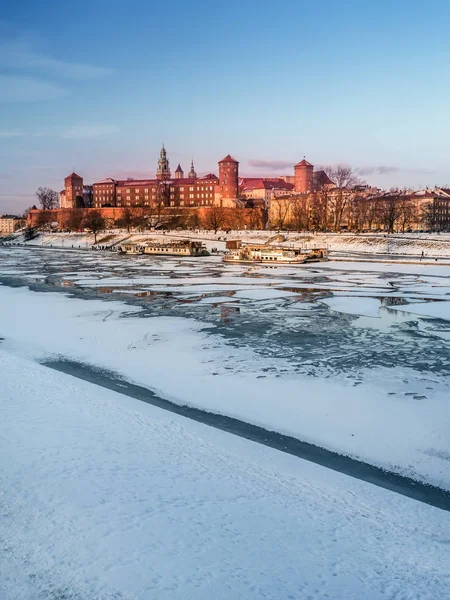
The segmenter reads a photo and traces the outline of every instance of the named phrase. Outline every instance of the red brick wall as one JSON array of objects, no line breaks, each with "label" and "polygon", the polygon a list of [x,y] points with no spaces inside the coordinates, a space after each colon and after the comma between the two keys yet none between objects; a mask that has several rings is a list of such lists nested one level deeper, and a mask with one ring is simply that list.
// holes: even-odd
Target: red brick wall
[{"label": "red brick wall", "polygon": [[300,166],[294,168],[295,174],[295,191],[301,193],[306,193],[312,190],[313,186],[313,174],[314,168],[311,164],[311,166]]}]

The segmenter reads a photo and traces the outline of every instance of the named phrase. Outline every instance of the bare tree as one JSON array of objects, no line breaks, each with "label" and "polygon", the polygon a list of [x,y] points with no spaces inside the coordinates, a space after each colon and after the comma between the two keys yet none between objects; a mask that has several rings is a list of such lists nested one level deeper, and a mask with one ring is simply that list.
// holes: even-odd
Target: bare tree
[{"label": "bare tree", "polygon": [[218,230],[222,228],[226,221],[226,217],[223,208],[216,206],[212,206],[208,208],[205,216],[204,223],[207,229],[211,229],[214,230],[215,235]]},{"label": "bare tree", "polygon": [[65,212],[64,226],[68,228],[71,231],[77,231],[81,229],[84,216],[84,209],[73,208],[63,212]]},{"label": "bare tree", "polygon": [[115,221],[115,225],[120,228],[124,228],[127,229],[128,234],[131,228],[134,224],[134,219],[135,217],[133,212],[130,207],[124,207],[121,212],[121,216]]},{"label": "bare tree", "polygon": [[42,209],[43,210],[50,210],[55,209],[59,207],[59,197],[58,193],[50,188],[46,187],[40,187],[36,190],[35,194]]},{"label": "bare tree", "polygon": [[51,225],[54,220],[54,213],[50,210],[40,210],[37,215],[36,221],[35,223],[36,229],[46,230],[51,228]]},{"label": "bare tree", "polygon": [[271,199],[270,203],[272,216],[271,217],[272,222],[272,226],[277,229],[283,229],[285,226],[294,199],[290,197],[276,197]]},{"label": "bare tree", "polygon": [[399,200],[400,208],[400,212],[398,220],[398,223],[401,230],[404,233],[406,229],[410,227],[417,219],[417,212],[416,207],[414,202],[409,195],[404,195]]},{"label": "bare tree", "polygon": [[310,225],[310,215],[308,198],[305,196],[299,196],[293,200],[291,212],[292,212],[292,223],[297,231],[308,230]]},{"label": "bare tree", "polygon": [[94,243],[97,243],[97,236],[99,232],[105,229],[105,219],[100,211],[92,209],[90,209],[83,222],[83,226],[91,231],[94,235]]},{"label": "bare tree", "polygon": [[336,231],[340,230],[345,210],[352,197],[351,190],[357,185],[361,184],[362,181],[350,166],[342,165],[338,165],[334,167],[330,166],[323,167],[323,169],[331,180],[335,183],[335,189],[331,195],[333,215],[333,229]]},{"label": "bare tree", "polygon": [[402,212],[402,194],[397,190],[391,190],[391,192],[380,200],[380,220],[385,229],[388,233],[393,233]]},{"label": "bare tree", "polygon": [[170,185],[165,181],[159,181],[157,185],[155,202],[156,214],[158,223],[160,223],[163,211],[165,207],[170,206]]}]

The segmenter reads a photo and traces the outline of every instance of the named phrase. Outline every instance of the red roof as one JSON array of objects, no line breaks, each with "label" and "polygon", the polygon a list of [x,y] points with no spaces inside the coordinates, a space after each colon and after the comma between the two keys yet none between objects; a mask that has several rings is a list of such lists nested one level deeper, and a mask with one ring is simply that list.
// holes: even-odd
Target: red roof
[{"label": "red roof", "polygon": [[77,174],[74,171],[73,173],[69,175],[69,176],[65,178],[65,181],[75,179],[82,179],[82,177]]},{"label": "red roof", "polygon": [[313,167],[313,165],[304,159],[298,163],[294,166],[294,169],[298,167]]},{"label": "red roof", "polygon": [[219,164],[224,163],[233,163],[238,164],[240,163],[229,154],[225,157],[220,161],[219,160]]},{"label": "red roof", "polygon": [[208,180],[211,179],[218,180],[218,178],[215,174],[211,173],[208,174],[203,176],[198,179]]},{"label": "red roof", "polygon": [[271,178],[272,179],[264,178],[242,178],[240,181],[240,186],[243,191],[249,191],[257,189],[264,189],[269,190],[276,189],[293,190],[293,185],[281,179]]}]

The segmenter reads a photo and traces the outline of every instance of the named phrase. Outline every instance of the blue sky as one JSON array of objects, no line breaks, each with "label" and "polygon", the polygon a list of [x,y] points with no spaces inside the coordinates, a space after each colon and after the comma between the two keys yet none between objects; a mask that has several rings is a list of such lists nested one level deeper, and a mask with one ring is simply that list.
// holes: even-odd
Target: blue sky
[{"label": "blue sky", "polygon": [[0,212],[19,212],[34,202],[33,193],[40,184],[62,190],[64,177],[75,169],[88,183],[106,177],[153,176],[160,147],[164,140],[173,169],[180,162],[186,171],[193,155],[198,173],[217,171],[217,161],[229,152],[240,161],[240,174],[273,175],[292,172],[292,165],[305,156],[315,165],[344,163],[359,169],[367,181],[382,187],[450,184],[450,39],[448,33],[450,2],[408,0],[366,2],[325,0],[321,2],[248,0],[170,2],[81,0],[77,2],[17,1],[3,6],[0,27]]}]

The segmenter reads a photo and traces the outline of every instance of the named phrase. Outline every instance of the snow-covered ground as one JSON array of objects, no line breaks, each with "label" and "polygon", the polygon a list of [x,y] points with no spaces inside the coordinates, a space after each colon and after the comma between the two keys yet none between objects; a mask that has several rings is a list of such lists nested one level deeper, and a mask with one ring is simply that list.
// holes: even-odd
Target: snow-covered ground
[{"label": "snow-covered ground", "polygon": [[[41,285],[37,289],[0,287],[0,336],[6,338],[2,346],[15,354],[39,360],[64,357],[116,371],[126,379],[150,388],[174,402],[233,416],[443,487],[450,488],[450,456],[448,451],[450,350],[448,266],[404,265],[389,266],[363,263],[332,263],[285,269],[226,267],[216,257],[194,260],[120,257],[108,254],[2,248],[2,276],[17,282]],[[436,306],[440,319],[426,317]],[[60,292],[64,290],[76,292],[75,298]]]},{"label": "snow-covered ground", "polygon": [[[2,390],[0,405],[0,599],[5,600],[76,600],[219,599],[400,600],[445,600],[450,598],[450,572],[448,558],[450,527],[448,513],[259,445],[210,428],[59,373],[16,355],[6,339],[0,347]],[[98,356],[106,350],[99,337],[88,335],[88,327],[105,335],[113,345],[115,338],[134,339],[126,333],[135,326],[129,319],[116,320],[121,308],[112,304],[109,318],[99,303],[67,300],[63,295],[33,294],[22,289],[7,300],[14,302],[26,328],[34,316],[43,321],[42,297],[48,296],[48,306],[55,314],[55,322],[47,322],[46,331],[30,328],[28,339],[30,355],[55,340],[55,331],[71,339],[76,354],[81,348],[77,340],[96,345]],[[180,323],[179,345],[184,346],[194,330]],[[26,295],[36,301],[35,310],[24,312]],[[154,365],[150,359],[146,365],[155,377],[162,361]],[[154,341],[161,350],[169,349],[162,339]],[[168,337],[176,335],[171,327],[166,327]],[[130,358],[140,351],[129,347]],[[138,319],[144,333],[148,324]],[[66,326],[59,320],[62,309]]]},{"label": "snow-covered ground", "polygon": [[[424,251],[424,260],[437,258],[450,258],[450,234],[443,233],[423,234],[416,233],[410,234],[331,234],[285,233],[281,234],[286,241],[280,242],[281,238],[276,243],[281,243],[309,248],[327,246],[332,253],[379,254],[383,255],[420,257]],[[227,233],[220,231],[216,234],[211,231],[194,231],[129,233],[124,230],[111,230],[99,234],[97,244],[111,246],[125,241],[138,243],[150,240],[167,240],[179,238],[200,240],[204,242],[209,249],[215,248],[225,250],[225,240],[238,239],[248,243],[261,243],[275,238],[278,234],[273,231],[232,231]],[[46,233],[29,242],[25,242],[22,233],[14,236],[15,242],[46,247],[54,247],[90,249],[94,244],[94,236],[89,233]]]}]

